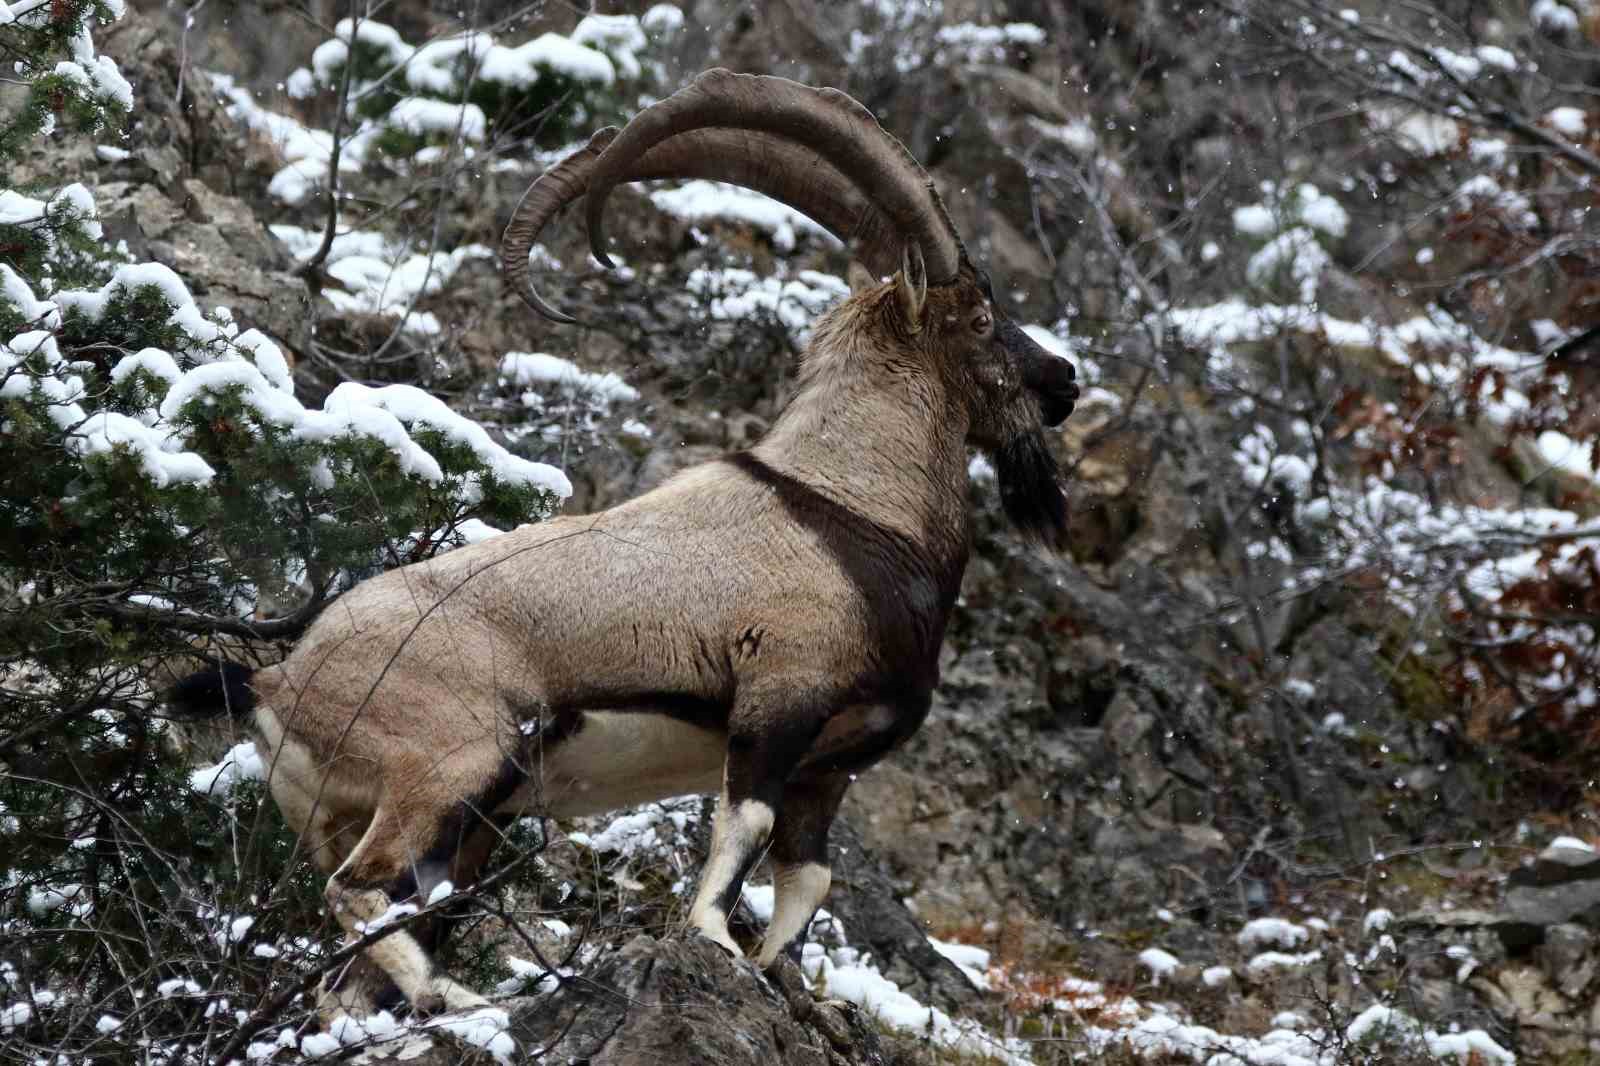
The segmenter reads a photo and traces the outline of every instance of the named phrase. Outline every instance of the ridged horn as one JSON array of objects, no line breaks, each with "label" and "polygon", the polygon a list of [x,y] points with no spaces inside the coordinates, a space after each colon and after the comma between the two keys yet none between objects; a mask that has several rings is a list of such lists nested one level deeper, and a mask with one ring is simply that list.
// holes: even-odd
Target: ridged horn
[{"label": "ridged horn", "polygon": [[828,88],[813,88],[780,77],[736,74],[717,67],[699,74],[689,85],[634,116],[601,155],[590,180],[586,208],[592,251],[600,262],[610,265],[604,247],[602,211],[614,186],[627,180],[633,161],[664,141],[690,131],[709,127],[759,131],[809,147],[830,162],[881,209],[907,240],[914,240],[922,250],[932,284],[943,284],[955,278],[962,260],[963,247],[928,175],[901,143],[881,127],[871,112],[847,94]]},{"label": "ridged horn", "polygon": [[[903,202],[897,217],[891,203],[868,195],[861,183],[841,168],[837,141],[830,141],[830,154],[773,130],[708,126],[668,134],[630,160],[609,151],[651,108],[642,113],[621,132],[609,127],[596,132],[587,145],[558,163],[532,184],[515,211],[502,239],[503,267],[507,281],[539,314],[566,323],[574,319],[548,304],[529,284],[527,259],[536,238],[556,213],[594,187],[595,175],[603,161],[616,173],[614,184],[660,178],[707,178],[755,189],[806,214],[852,246],[852,252],[878,277],[898,269],[907,239],[917,242],[926,260],[939,256],[941,275],[929,264],[930,280],[949,281],[965,252],[937,194],[917,162],[856,101],[832,90],[815,90],[783,79],[733,75],[724,71],[702,74],[694,84],[725,79],[764,90],[776,85],[801,91],[800,102],[816,111],[816,96],[848,102],[845,112],[858,129],[870,126],[877,164],[898,166],[899,178],[892,187],[912,197],[912,225],[895,221],[908,215]],[[866,173],[857,153],[846,153],[856,174]]]}]

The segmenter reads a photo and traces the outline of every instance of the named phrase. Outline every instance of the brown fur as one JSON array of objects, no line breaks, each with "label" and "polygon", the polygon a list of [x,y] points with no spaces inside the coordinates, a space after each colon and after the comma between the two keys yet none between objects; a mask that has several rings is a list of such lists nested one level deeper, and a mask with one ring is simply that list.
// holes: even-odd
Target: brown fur
[{"label": "brown fur", "polygon": [[[919,291],[904,278],[865,287],[817,323],[794,401],[750,453],[687,470],[654,491],[600,514],[556,518],[368,580],[333,603],[283,664],[255,675],[258,731],[273,760],[270,790],[329,879],[329,904],[353,934],[390,902],[426,893],[442,878],[471,883],[497,839],[494,815],[539,810],[558,816],[590,813],[686,791],[723,791],[715,842],[692,920],[702,932],[731,947],[724,922],[744,876],[772,839],[782,887],[782,940],[800,936],[827,885],[825,838],[850,772],[870,764],[922,722],[936,681],[938,650],[968,554],[967,445],[1003,450],[1023,441],[1043,452],[1039,397],[1027,388],[1029,359],[1053,357],[998,340],[985,282],[967,267],[955,283]],[[469,1006],[476,998],[435,972],[420,943],[401,933],[371,958],[417,1007]],[[330,1008],[361,1006],[359,996],[333,991]],[[787,944],[763,945],[764,964]]]}]

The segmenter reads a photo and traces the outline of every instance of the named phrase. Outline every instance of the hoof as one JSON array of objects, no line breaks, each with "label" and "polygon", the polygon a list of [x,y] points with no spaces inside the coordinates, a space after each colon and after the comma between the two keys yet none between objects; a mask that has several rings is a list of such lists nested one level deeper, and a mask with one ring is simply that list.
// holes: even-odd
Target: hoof
[{"label": "hoof", "polygon": [[437,997],[443,1004],[442,1009],[433,1013],[476,1010],[491,1005],[489,1000],[449,977],[445,976],[438,976],[432,979],[429,997]]},{"label": "hoof", "polygon": [[334,987],[325,979],[318,991],[316,1011],[320,1022],[325,1029],[345,1018],[363,1018],[375,1013],[377,1006],[359,981],[352,981],[342,986]]},{"label": "hoof", "polygon": [[437,991],[430,990],[420,994],[414,998],[411,1005],[413,1013],[420,1017],[427,1018],[433,1017],[447,1012],[449,1008],[445,997]]},{"label": "hoof", "polygon": [[726,932],[717,935],[696,927],[690,927],[690,934],[707,940],[719,947],[734,961],[739,961],[745,959],[745,954]]},{"label": "hoof", "polygon": [[809,1021],[839,1050],[849,1050],[853,1044],[851,1029],[847,1019],[847,1011],[840,1008],[849,1008],[853,1009],[853,1005],[834,1000],[826,1000],[815,1003]]},{"label": "hoof", "polygon": [[804,983],[804,979],[798,967],[785,956],[781,955],[764,970],[768,980],[779,990],[795,1018],[801,1022],[811,1017],[814,1006],[813,998]]}]

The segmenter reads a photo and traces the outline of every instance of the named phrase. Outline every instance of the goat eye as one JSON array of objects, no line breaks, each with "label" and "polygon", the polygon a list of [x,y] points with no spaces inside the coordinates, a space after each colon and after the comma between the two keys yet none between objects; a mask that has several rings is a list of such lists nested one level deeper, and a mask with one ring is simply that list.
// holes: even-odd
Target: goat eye
[{"label": "goat eye", "polygon": [[980,334],[988,332],[992,324],[992,320],[990,316],[986,314],[980,314],[973,319],[972,324],[973,331]]}]

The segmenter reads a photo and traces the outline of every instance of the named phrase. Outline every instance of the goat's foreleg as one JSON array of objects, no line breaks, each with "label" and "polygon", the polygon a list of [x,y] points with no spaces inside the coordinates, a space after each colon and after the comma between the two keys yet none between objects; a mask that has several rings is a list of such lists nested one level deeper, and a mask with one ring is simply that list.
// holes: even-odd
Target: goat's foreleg
[{"label": "goat's foreleg", "polygon": [[702,870],[700,884],[690,913],[689,924],[738,958],[744,954],[728,933],[728,918],[739,899],[744,881],[764,853],[776,818],[775,805],[768,799],[733,793],[725,786],[716,810],[710,854]]},{"label": "goat's foreleg", "polygon": [[794,710],[792,687],[770,702],[747,700],[730,717],[730,736],[724,771],[724,785],[716,813],[710,854],[705,864],[689,921],[691,926],[739,958],[743,954],[728,932],[727,919],[738,902],[745,879],[764,854],[776,823],[787,779],[793,773],[821,726],[823,715]]},{"label": "goat's foreleg", "polygon": [[849,783],[849,774],[839,773],[789,786],[783,793],[781,810],[772,839],[772,857],[774,865],[775,910],[755,959],[764,970],[786,953],[798,964],[811,921],[823,901],[832,881],[827,852],[828,833]]}]

